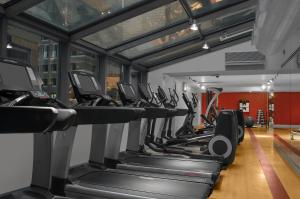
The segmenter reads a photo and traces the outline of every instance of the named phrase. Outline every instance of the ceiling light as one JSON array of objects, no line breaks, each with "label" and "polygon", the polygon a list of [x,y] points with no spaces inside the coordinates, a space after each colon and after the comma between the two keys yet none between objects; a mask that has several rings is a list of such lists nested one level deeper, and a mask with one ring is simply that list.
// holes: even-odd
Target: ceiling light
[{"label": "ceiling light", "polygon": [[12,49],[13,47],[9,42],[6,47],[8,49]]},{"label": "ceiling light", "polygon": [[262,90],[264,90],[268,87],[264,84],[261,86]]},{"label": "ceiling light", "polygon": [[196,20],[193,20],[192,25],[190,27],[191,30],[196,31],[198,30],[198,26],[197,25]]},{"label": "ceiling light", "polygon": [[206,86],[202,85],[201,88],[201,90],[206,90]]},{"label": "ceiling light", "polygon": [[270,85],[272,83],[268,82],[267,84]]},{"label": "ceiling light", "polygon": [[206,50],[209,49],[209,44],[208,46],[207,42],[205,42],[202,47],[202,48]]},{"label": "ceiling light", "polygon": [[269,83],[273,83],[273,79],[271,79],[270,78]]},{"label": "ceiling light", "polygon": [[267,90],[270,90],[271,88],[271,86],[269,84],[267,87]]}]

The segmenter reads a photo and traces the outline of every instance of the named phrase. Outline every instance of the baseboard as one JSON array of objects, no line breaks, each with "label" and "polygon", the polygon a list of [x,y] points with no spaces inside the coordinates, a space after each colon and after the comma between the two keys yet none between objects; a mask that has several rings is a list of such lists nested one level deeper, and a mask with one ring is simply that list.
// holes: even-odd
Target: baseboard
[{"label": "baseboard", "polygon": [[281,128],[288,129],[293,128],[291,129],[296,129],[300,128],[300,125],[287,125],[275,124],[274,123],[273,128]]}]

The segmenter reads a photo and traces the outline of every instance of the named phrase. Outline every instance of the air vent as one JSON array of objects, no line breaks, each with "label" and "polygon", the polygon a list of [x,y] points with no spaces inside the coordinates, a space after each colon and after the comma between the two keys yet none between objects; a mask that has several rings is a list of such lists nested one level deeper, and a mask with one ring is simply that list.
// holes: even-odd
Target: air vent
[{"label": "air vent", "polygon": [[233,52],[225,53],[225,64],[226,70],[261,70],[265,68],[265,56],[260,53],[256,51],[254,52]]}]

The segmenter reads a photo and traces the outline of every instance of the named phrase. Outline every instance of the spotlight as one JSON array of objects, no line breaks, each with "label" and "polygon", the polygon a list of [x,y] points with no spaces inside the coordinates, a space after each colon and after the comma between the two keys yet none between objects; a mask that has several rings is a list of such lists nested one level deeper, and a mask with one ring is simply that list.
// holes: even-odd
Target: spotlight
[{"label": "spotlight", "polygon": [[268,87],[264,84],[261,86],[262,90],[264,90]]},{"label": "spotlight", "polygon": [[196,31],[198,30],[198,26],[197,25],[196,20],[193,20],[192,25],[190,27],[191,30]]},{"label": "spotlight", "polygon": [[202,48],[206,50],[210,48],[209,47],[207,43],[208,42],[205,42],[202,47]]},{"label": "spotlight", "polygon": [[9,42],[6,47],[8,49],[12,49],[13,47]]}]

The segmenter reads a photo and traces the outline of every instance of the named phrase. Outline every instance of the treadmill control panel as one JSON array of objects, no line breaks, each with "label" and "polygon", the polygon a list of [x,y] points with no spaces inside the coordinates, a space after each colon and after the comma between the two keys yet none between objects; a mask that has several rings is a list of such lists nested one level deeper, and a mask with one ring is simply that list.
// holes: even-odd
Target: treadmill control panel
[{"label": "treadmill control panel", "polygon": [[30,91],[31,95],[35,98],[46,99],[50,98],[48,94],[46,92],[40,91]]}]

